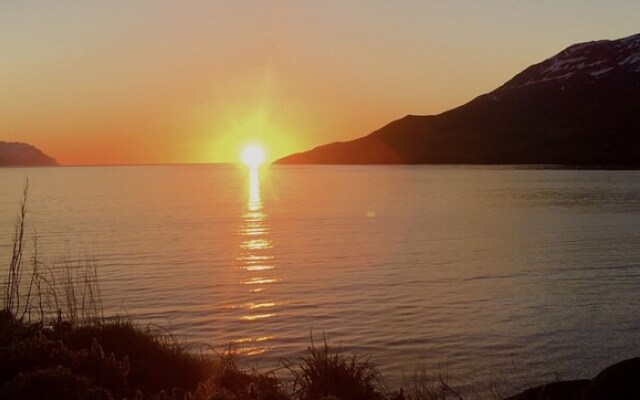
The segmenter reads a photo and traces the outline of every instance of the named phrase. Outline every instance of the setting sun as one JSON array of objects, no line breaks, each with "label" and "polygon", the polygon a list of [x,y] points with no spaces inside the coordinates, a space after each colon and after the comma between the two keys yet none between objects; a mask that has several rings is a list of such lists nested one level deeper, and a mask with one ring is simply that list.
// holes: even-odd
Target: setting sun
[{"label": "setting sun", "polygon": [[265,153],[264,149],[255,145],[251,145],[244,148],[242,152],[241,159],[243,163],[247,166],[252,169],[258,168],[265,160]]}]

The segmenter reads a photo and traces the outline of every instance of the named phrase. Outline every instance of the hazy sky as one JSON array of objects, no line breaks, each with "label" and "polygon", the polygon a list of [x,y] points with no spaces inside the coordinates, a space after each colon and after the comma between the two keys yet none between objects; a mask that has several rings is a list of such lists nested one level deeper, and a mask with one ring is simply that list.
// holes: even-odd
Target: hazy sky
[{"label": "hazy sky", "polygon": [[640,1],[543,0],[287,1],[0,1],[0,140],[31,142],[65,164],[89,164],[236,161],[242,145],[256,141],[264,145],[271,159],[324,143],[360,137],[405,114],[432,114],[447,110],[495,88],[532,63],[539,62],[576,42],[627,36],[640,31]]}]

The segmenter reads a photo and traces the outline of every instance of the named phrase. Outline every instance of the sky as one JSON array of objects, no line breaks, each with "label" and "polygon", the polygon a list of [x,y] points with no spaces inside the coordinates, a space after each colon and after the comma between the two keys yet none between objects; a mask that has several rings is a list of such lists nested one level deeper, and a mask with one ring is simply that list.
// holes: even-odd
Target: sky
[{"label": "sky", "polygon": [[258,144],[264,147],[270,160],[326,143],[357,138],[408,114],[437,114],[464,103],[501,85],[530,64],[542,61],[574,43],[602,39],[614,39],[640,32],[640,1],[542,0],[531,1],[505,0],[235,1],[118,1],[6,1],[0,1],[0,140],[28,142],[67,165],[236,162],[244,145]]}]

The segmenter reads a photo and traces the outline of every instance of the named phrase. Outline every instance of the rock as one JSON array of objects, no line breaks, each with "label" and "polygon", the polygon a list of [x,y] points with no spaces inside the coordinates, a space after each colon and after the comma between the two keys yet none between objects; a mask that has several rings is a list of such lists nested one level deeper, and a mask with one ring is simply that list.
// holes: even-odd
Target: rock
[{"label": "rock", "polygon": [[605,369],[594,378],[586,388],[583,395],[579,400],[636,400],[640,399],[640,356],[620,362]]},{"label": "rock", "polygon": [[579,380],[563,381],[554,382],[535,387],[510,397],[504,400],[580,400],[583,391],[592,381],[588,379],[583,379]]},{"label": "rock", "polygon": [[587,379],[554,382],[529,389],[503,400],[640,400],[640,357],[622,361],[606,368],[591,380]]}]

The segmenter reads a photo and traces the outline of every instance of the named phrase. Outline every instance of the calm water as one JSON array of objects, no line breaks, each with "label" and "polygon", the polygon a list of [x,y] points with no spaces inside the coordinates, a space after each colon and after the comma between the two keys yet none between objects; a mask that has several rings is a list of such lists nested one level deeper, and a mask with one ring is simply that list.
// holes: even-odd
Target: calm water
[{"label": "calm water", "polygon": [[124,312],[137,319],[157,323],[188,340],[224,347],[233,342],[252,364],[275,366],[279,357],[296,355],[307,346],[311,330],[348,350],[371,355],[393,384],[421,362],[433,371],[448,370],[450,376],[471,384],[488,380],[489,371],[531,375],[561,371],[568,377],[591,375],[612,362],[639,354],[640,330],[640,171],[571,171],[457,167],[274,167],[255,173],[231,166],[159,166],[38,169],[0,169],[0,257],[8,264],[11,232],[24,177],[31,178],[30,217],[37,229],[44,257],[90,255],[98,260],[106,313]]}]

